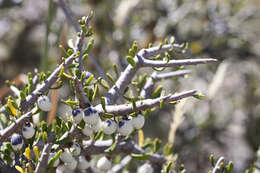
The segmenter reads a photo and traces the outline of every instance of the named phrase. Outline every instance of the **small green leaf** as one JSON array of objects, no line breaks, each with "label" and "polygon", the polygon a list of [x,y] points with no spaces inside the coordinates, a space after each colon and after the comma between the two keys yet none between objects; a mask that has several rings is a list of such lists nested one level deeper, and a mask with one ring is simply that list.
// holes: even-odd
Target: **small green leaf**
[{"label": "small green leaf", "polygon": [[162,41],[161,43],[160,41],[159,48],[158,48],[160,51],[163,45]]},{"label": "small green leaf", "polygon": [[101,83],[100,81],[101,86],[108,90],[110,87],[108,83],[108,82],[103,79],[101,79]]},{"label": "small green leaf", "polygon": [[160,96],[161,94],[162,89],[163,89],[162,85],[159,85],[154,91],[152,94],[151,98],[152,96],[152,98],[156,98]]},{"label": "small green leaf", "polygon": [[109,119],[114,117],[114,114],[109,113],[105,113],[104,112],[103,117]]},{"label": "small green leaf", "polygon": [[84,54],[89,53],[89,52],[92,47],[94,43],[94,39],[92,37],[89,41],[85,51]]},{"label": "small green leaf", "polygon": [[105,98],[103,97],[101,97],[101,104],[104,111],[106,112],[106,110],[105,105],[106,107]]},{"label": "small green leaf", "polygon": [[160,149],[162,142],[157,138],[156,138],[153,143],[153,152],[155,153]]},{"label": "small green leaf", "polygon": [[72,107],[74,107],[78,105],[79,103],[79,101],[67,100],[66,101],[62,100],[62,102]]},{"label": "small green leaf", "polygon": [[97,84],[95,84],[94,87],[94,93],[93,93],[91,101],[94,101],[96,97],[96,96],[98,93],[99,89]]},{"label": "small green leaf", "polygon": [[48,163],[47,170],[48,170],[53,167],[54,164],[56,160],[58,160],[61,154],[62,154],[62,150],[59,150],[55,155],[54,157],[50,159]]},{"label": "small green leaf", "polygon": [[114,151],[118,143],[117,139],[115,142],[114,140],[114,143],[108,148],[104,151],[106,153]]},{"label": "small green leaf", "polygon": [[135,67],[136,65],[136,63],[133,57],[131,56],[127,56],[126,59],[129,64],[131,64],[132,67]]},{"label": "small green leaf", "polygon": [[174,149],[172,144],[168,144],[168,143],[164,146],[163,150],[163,154],[166,156],[168,156],[173,153],[173,149]]},{"label": "small green leaf", "polygon": [[171,162],[169,162],[166,167],[166,173],[170,173],[172,169],[173,163]]},{"label": "small green leaf", "polygon": [[113,64],[113,69],[115,73],[117,78],[119,77],[119,74],[116,64]]},{"label": "small green leaf", "polygon": [[20,96],[22,100],[25,100],[26,98],[26,94],[22,91],[20,91]]},{"label": "small green leaf", "polygon": [[132,99],[132,109],[135,110],[136,110],[136,104],[134,99]]},{"label": "small green leaf", "polygon": [[103,140],[104,136],[104,134],[103,130],[101,130],[95,135],[94,139],[97,140]]},{"label": "small green leaf", "polygon": [[200,99],[200,100],[205,98],[205,95],[201,94],[203,93],[197,92],[192,96],[195,98]]},{"label": "small green leaf", "polygon": [[94,78],[94,76],[92,75],[86,80],[85,85],[89,85],[90,83]]},{"label": "small green leaf", "polygon": [[62,66],[58,76],[58,78],[61,78],[63,76],[64,70],[64,66]]},{"label": "small green leaf", "polygon": [[133,158],[137,160],[146,160],[152,155],[148,153],[142,154],[135,154],[133,153],[131,154],[132,158]]},{"label": "small green leaf", "polygon": [[106,73],[107,78],[114,84],[115,84],[115,82],[112,76],[108,73]]},{"label": "small green leaf", "polygon": [[212,153],[210,156],[210,161],[213,168],[215,166],[215,162],[214,155]]}]

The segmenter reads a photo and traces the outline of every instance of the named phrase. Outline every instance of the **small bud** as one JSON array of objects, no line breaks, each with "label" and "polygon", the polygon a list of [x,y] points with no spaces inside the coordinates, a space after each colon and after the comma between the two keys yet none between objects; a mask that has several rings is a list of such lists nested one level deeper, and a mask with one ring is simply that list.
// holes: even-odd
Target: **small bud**
[{"label": "small bud", "polygon": [[111,161],[106,157],[104,156],[100,158],[97,163],[97,168],[102,171],[106,171],[110,169],[111,167]]},{"label": "small bud", "polygon": [[87,124],[93,125],[97,124],[99,120],[99,116],[97,111],[92,107],[88,107],[90,108],[87,108],[84,110],[84,114],[83,119]]},{"label": "small bud", "polygon": [[144,116],[140,114],[137,114],[139,115],[135,117],[131,117],[133,118],[131,119],[133,127],[137,129],[140,129],[144,126],[145,120]]},{"label": "small bud", "polygon": [[48,97],[44,95],[43,95],[39,97],[38,98],[37,103],[40,109],[44,111],[50,111],[52,107],[52,104]]},{"label": "small bud", "polygon": [[14,150],[20,150],[23,146],[24,142],[22,136],[18,134],[13,134],[11,138],[11,146],[12,146]]},{"label": "small bud", "polygon": [[103,130],[105,134],[110,135],[114,133],[117,129],[117,125],[116,122],[110,119],[107,120],[102,123]]},{"label": "small bud", "polygon": [[120,120],[118,123],[118,131],[121,135],[126,136],[130,135],[133,130],[133,126],[131,121],[129,120]]},{"label": "small bud", "polygon": [[35,133],[35,130],[32,123],[28,122],[23,126],[22,130],[22,134],[25,139],[29,139],[33,137]]}]

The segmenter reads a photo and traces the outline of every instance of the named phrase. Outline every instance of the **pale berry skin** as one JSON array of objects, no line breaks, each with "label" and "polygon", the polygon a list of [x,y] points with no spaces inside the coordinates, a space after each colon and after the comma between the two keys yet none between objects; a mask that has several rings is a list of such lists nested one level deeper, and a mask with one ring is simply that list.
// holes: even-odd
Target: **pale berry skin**
[{"label": "pale berry skin", "polygon": [[65,149],[60,156],[60,159],[65,163],[72,162],[73,158],[74,159],[71,153],[66,149]]},{"label": "pale berry skin", "polygon": [[107,120],[103,122],[102,123],[102,127],[105,134],[110,135],[116,132],[117,128],[117,126],[116,122],[110,119]]},{"label": "pale berry skin", "polygon": [[94,132],[92,128],[88,125],[86,124],[82,130],[82,133],[87,136],[91,136]]},{"label": "pale berry skin", "polygon": [[13,149],[17,151],[17,150],[21,150],[23,146],[24,142],[22,136],[18,134],[13,134],[11,138],[11,145]]},{"label": "pale berry skin", "polygon": [[66,169],[67,168],[63,165],[59,165],[56,169],[56,173],[64,173],[64,172]]},{"label": "pale berry skin", "polygon": [[77,168],[77,164],[78,164],[76,159],[73,158],[71,162],[65,162],[64,165],[66,168],[72,171],[76,169]]},{"label": "pale berry skin", "polygon": [[146,163],[142,165],[138,168],[137,173],[153,173],[154,172],[152,166],[150,164]]},{"label": "pale berry skin", "polygon": [[131,120],[120,120],[118,123],[118,132],[121,134],[119,135],[126,136],[130,135],[133,130],[133,126]]},{"label": "pale berry skin", "polygon": [[32,123],[27,122],[23,127],[22,130],[22,134],[25,139],[29,139],[33,137],[35,133],[35,130]]},{"label": "pale berry skin", "polygon": [[83,119],[85,122],[86,123],[90,125],[94,125],[98,123],[99,121],[99,115],[97,111],[97,109],[96,111],[93,107],[89,107],[87,108],[83,111],[84,115],[83,113]]},{"label": "pale berry skin", "polygon": [[70,150],[73,156],[77,156],[80,155],[81,151],[80,145],[77,143],[73,143],[72,148],[71,146]]},{"label": "pale berry skin", "polygon": [[96,133],[100,131],[102,124],[102,122],[100,118],[98,118],[98,123],[97,123],[93,125],[91,125],[91,127],[94,133]]},{"label": "pale berry skin", "polygon": [[39,97],[38,96],[37,103],[39,108],[43,111],[50,111],[52,108],[52,104],[48,97],[44,95],[43,95]]},{"label": "pale berry skin", "polygon": [[111,161],[106,157],[104,156],[100,158],[97,163],[97,167],[99,170],[106,171],[110,169],[111,167]]},{"label": "pale berry skin", "polygon": [[131,122],[132,120],[132,124],[135,129],[140,129],[144,126],[145,122],[145,119],[143,115],[139,114],[135,117],[132,117]]},{"label": "pale berry skin", "polygon": [[90,162],[87,161],[85,157],[86,156],[79,156],[78,161],[78,163],[77,167],[79,170],[83,170],[87,169],[91,166]]},{"label": "pale berry skin", "polygon": [[[53,167],[57,167],[58,166],[60,162],[59,158],[54,162]],[[50,153],[49,156],[49,160],[51,160],[55,155],[55,153]]]},{"label": "pale berry skin", "polygon": [[83,118],[83,113],[80,109],[76,108],[72,110],[73,120],[76,124],[79,124]]}]

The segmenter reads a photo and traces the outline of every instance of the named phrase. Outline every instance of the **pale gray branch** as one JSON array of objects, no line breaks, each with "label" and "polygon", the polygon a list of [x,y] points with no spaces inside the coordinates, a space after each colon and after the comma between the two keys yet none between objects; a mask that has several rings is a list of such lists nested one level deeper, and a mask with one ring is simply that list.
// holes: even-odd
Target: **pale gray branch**
[{"label": "pale gray branch", "polygon": [[[148,153],[152,155],[147,159],[151,162],[155,164],[164,164],[167,160],[164,156],[157,154],[150,153],[142,149],[132,141],[123,141],[119,143],[118,143],[116,147],[113,151],[109,153],[109,152],[106,154],[117,154],[121,153],[130,154],[132,153],[137,154],[146,154]],[[84,155],[90,155],[103,154],[105,150],[113,144],[113,140],[95,141],[90,140],[83,142],[83,144],[84,150],[82,151]]]},{"label": "pale gray branch", "polygon": [[154,85],[155,82],[163,79],[166,79],[174,77],[183,76],[192,72],[189,70],[179,70],[177,71],[162,73],[153,72],[152,74],[147,80],[140,94],[141,98],[145,98],[146,99],[150,96],[151,96]]},{"label": "pale gray branch", "polygon": [[160,61],[150,60],[142,58],[143,62],[142,61],[143,66],[148,67],[172,67],[177,66],[190,65],[205,64],[209,62],[215,62],[218,60],[214,59],[210,59],[212,58],[206,59],[189,59],[173,60],[168,61],[170,62],[159,60]]},{"label": "pale gray branch", "polygon": [[[161,104],[160,103],[162,100],[164,103],[168,103],[170,102],[179,100],[186,97],[193,96],[196,92],[196,90],[190,90],[188,91],[183,92],[176,94],[170,94],[166,96],[157,98],[155,99],[146,99],[141,101],[137,101],[136,104],[136,109],[134,109],[132,104],[111,105],[109,105],[105,106],[107,114],[108,113],[111,113],[117,116],[120,115],[126,115],[131,113],[135,111],[139,111],[149,109],[147,108],[152,108]],[[99,114],[104,114],[105,112],[100,104],[95,107],[98,110]]]},{"label": "pale gray branch", "polygon": [[213,169],[212,173],[216,173],[216,172],[220,167],[221,162],[224,160],[224,157],[220,157],[217,162],[214,168]]},{"label": "pale gray branch", "polygon": [[110,170],[106,173],[118,173],[123,170],[126,165],[132,160],[132,157],[129,155],[128,155],[124,157],[119,164],[114,165],[111,170]]}]

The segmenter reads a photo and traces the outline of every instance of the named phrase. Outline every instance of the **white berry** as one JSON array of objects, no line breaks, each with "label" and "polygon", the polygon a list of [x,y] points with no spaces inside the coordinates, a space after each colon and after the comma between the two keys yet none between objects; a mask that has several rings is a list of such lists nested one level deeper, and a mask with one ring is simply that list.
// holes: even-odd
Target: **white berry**
[{"label": "white berry", "polygon": [[32,123],[27,122],[23,127],[22,130],[22,134],[24,138],[29,139],[33,137],[35,133],[35,130]]},{"label": "white berry", "polygon": [[94,133],[92,128],[88,125],[86,124],[82,130],[82,133],[87,136],[90,136]]},{"label": "white berry", "polygon": [[100,170],[105,171],[110,169],[111,167],[111,161],[106,157],[104,156],[100,158],[97,163],[97,168]]},{"label": "white berry", "polygon": [[114,133],[117,129],[117,125],[116,122],[110,119],[107,120],[102,123],[103,130],[105,134],[110,135]]},{"label": "white berry", "polygon": [[130,135],[133,130],[133,126],[131,120],[120,120],[118,123],[118,131],[122,136],[126,136]]},{"label": "white berry", "polygon": [[18,134],[13,134],[11,138],[11,145],[14,150],[20,150],[23,146],[24,142],[22,136]]},{"label": "white berry", "polygon": [[67,169],[71,170],[75,170],[77,166],[77,160],[73,158],[71,162],[65,162],[64,164]]},{"label": "white berry", "polygon": [[98,122],[96,124],[92,125],[91,126],[92,130],[93,128],[93,132],[95,132],[95,133],[100,131],[101,125],[102,127],[102,122],[100,118],[98,118]]},{"label": "white berry", "polygon": [[83,113],[80,109],[76,108],[72,110],[73,120],[76,124],[79,124],[83,118]]},{"label": "white berry", "polygon": [[75,158],[73,158],[71,153],[66,149],[65,149],[60,156],[60,158],[64,163],[73,162],[71,161]]},{"label": "white berry", "polygon": [[[60,162],[59,158],[54,162],[53,167],[57,167],[58,166]],[[49,160],[50,160],[57,154],[53,153],[50,153],[49,156]]]},{"label": "white berry", "polygon": [[66,169],[67,168],[63,165],[59,165],[56,169],[56,173],[64,173]]},{"label": "white berry", "polygon": [[44,111],[50,111],[52,108],[52,104],[48,97],[44,95],[43,95],[39,97],[38,98],[37,103],[40,109]]},{"label": "white berry", "polygon": [[93,107],[89,107],[87,108],[82,112],[84,112],[83,116],[83,120],[88,124],[93,125],[97,124],[99,120],[99,115],[97,111],[97,109],[96,111]]},{"label": "white berry", "polygon": [[78,160],[78,164],[77,167],[79,170],[83,170],[88,169],[91,165],[90,166],[90,162],[87,161],[84,156],[79,156]]},{"label": "white berry", "polygon": [[153,169],[151,165],[147,163],[144,164],[138,168],[137,173],[153,173]]},{"label": "white berry", "polygon": [[145,120],[144,116],[140,114],[137,114],[139,115],[135,117],[131,117],[133,118],[131,119],[133,127],[137,129],[140,129],[144,126]]},{"label": "white berry", "polygon": [[77,156],[80,155],[81,151],[80,145],[77,143],[73,143],[72,148],[71,146],[70,150],[73,156]]}]

